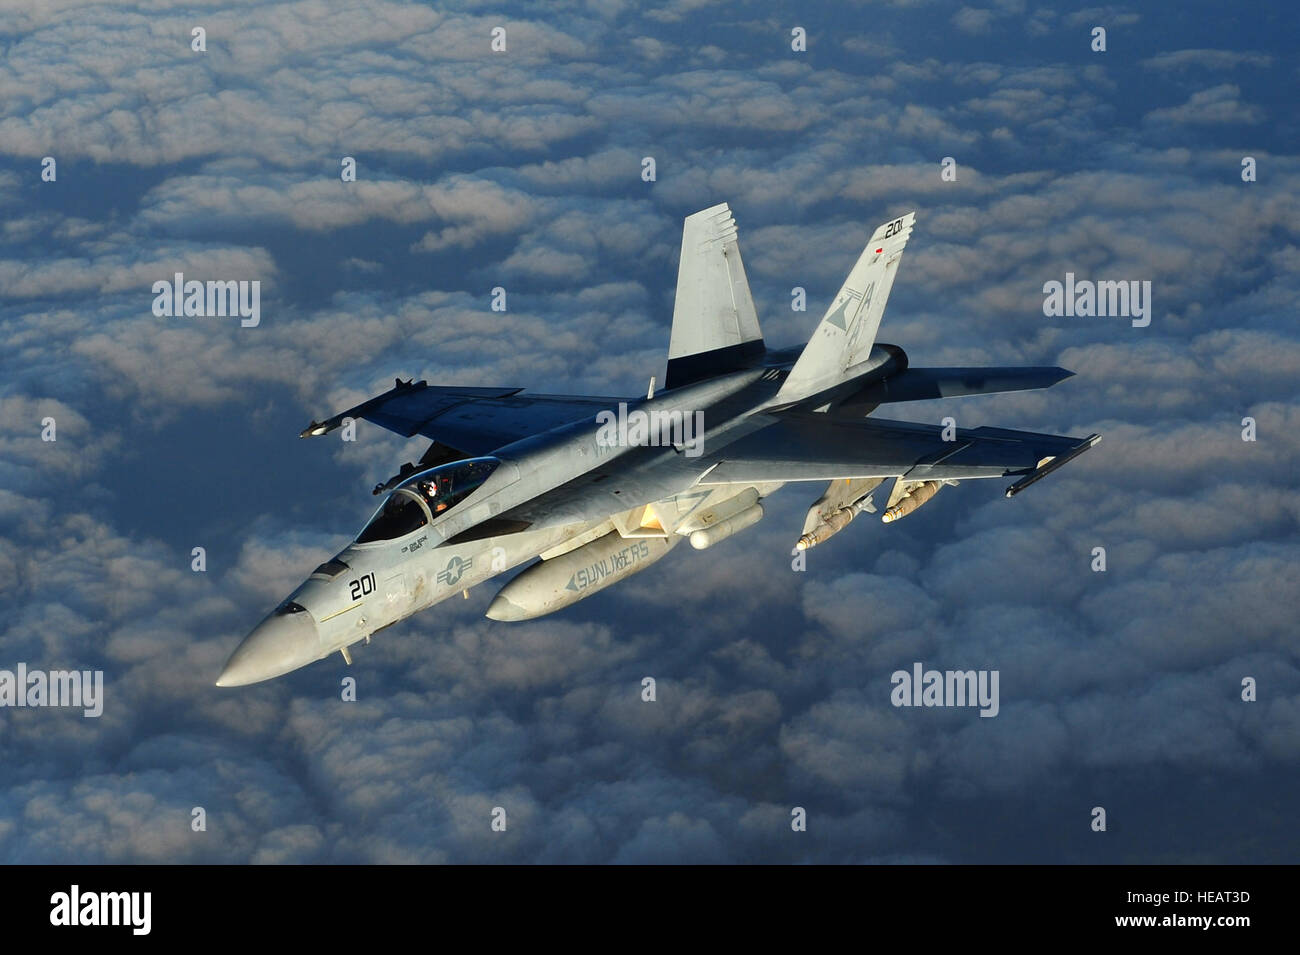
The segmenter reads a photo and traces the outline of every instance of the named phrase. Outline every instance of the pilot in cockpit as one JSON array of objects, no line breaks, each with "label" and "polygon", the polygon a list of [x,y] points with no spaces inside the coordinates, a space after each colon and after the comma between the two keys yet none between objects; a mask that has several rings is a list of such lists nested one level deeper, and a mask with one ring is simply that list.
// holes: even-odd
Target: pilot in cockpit
[{"label": "pilot in cockpit", "polygon": [[428,502],[432,512],[436,515],[447,509],[451,483],[449,475],[440,475],[430,480],[421,482],[420,489]]}]

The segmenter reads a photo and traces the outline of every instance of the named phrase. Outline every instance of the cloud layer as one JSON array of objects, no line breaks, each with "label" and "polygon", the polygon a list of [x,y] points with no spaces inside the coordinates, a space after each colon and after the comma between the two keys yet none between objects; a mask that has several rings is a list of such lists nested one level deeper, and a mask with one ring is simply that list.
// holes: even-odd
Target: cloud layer
[{"label": "cloud layer", "polygon": [[[846,20],[841,5],[679,2],[648,13],[616,0],[498,13],[479,4],[319,3],[1,3],[6,51],[0,74],[0,578],[0,665],[105,670],[104,717],[50,709],[0,709],[0,859],[11,862],[1000,862],[1293,861],[1295,826],[1253,808],[1300,797],[1300,683],[1290,609],[1300,600],[1296,299],[1300,298],[1300,147],[1281,90],[1295,84],[1282,38],[1205,4],[1203,15],[906,2],[871,8],[870,29]],[[230,692],[210,685],[225,657],[258,618],[360,527],[374,503],[367,490],[424,449],[363,424],[357,444],[295,441],[300,427],[407,377],[568,393],[637,394],[664,366],[682,216],[729,201],[769,344],[802,343],[877,222],[915,208],[919,218],[880,333],[919,364],[1063,364],[1078,375],[1045,393],[915,405],[892,415],[1105,436],[1098,448],[1011,503],[971,481],[894,526],[864,518],[792,570],[789,552],[817,488],[785,488],[758,527],[705,553],[682,547],[644,574],[553,617],[518,625],[485,620],[491,584],[385,631],[347,667],[334,658],[267,685]],[[890,706],[891,673],[918,662],[940,669],[998,669],[1001,713]],[[1065,276],[1151,281],[1153,321],[1044,318],[1042,285]],[[155,318],[150,285],[179,271],[188,278],[261,281],[263,320]],[[1108,808],[1110,833],[1088,831],[1094,805]],[[1091,27],[1108,29],[1108,52],[1089,50]],[[791,27],[807,29],[807,53],[791,50]],[[357,679],[357,702],[340,700],[342,677]],[[657,679],[658,701],[641,702],[643,677]],[[792,808],[807,809],[807,832],[791,832]],[[494,287],[508,290],[508,311],[490,310]],[[357,159],[357,181],[340,180],[343,157]],[[793,288],[807,290],[808,312],[791,311]],[[192,548],[205,548],[207,572],[191,571]],[[489,828],[496,806],[508,811],[507,832]],[[207,52],[190,49],[193,27],[206,29]],[[207,832],[191,831],[193,808],[206,809]]]}]

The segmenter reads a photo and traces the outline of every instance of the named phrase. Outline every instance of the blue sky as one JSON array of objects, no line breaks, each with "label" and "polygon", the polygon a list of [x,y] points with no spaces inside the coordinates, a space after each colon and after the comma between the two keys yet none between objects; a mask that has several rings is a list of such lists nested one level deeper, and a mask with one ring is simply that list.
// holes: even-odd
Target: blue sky
[{"label": "blue sky", "polygon": [[[1191,3],[1108,6],[917,2],[768,4],[680,0],[649,11],[621,1],[536,5],[352,3],[0,3],[0,666],[104,669],[104,717],[54,710],[0,710],[0,859],[12,862],[419,861],[1238,862],[1295,860],[1300,704],[1293,609],[1300,598],[1296,300],[1300,285],[1300,177],[1294,11]],[[1104,436],[1098,448],[1009,504],[997,482],[966,483],[894,526],[864,519],[790,569],[789,550],[816,489],[785,488],[757,528],[704,553],[682,548],[644,574],[553,617],[518,625],[485,620],[491,583],[385,631],[347,667],[333,658],[265,686],[229,691],[211,686],[222,661],[259,617],[358,530],[375,503],[368,490],[424,448],[362,423],[356,442],[297,440],[300,428],[407,377],[568,393],[637,394],[664,368],[682,217],[729,201],[769,345],[803,343],[876,224],[913,209],[919,216],[879,334],[919,364],[1060,364],[1079,374],[1048,392],[909,406],[896,416]],[[1001,671],[1001,714],[890,707],[890,672],[913,664]],[[262,282],[261,324],[153,316],[151,284],[174,274]],[[1043,317],[1042,285],[1065,275],[1152,281],[1153,321]],[[790,807],[808,809],[808,832],[790,832]],[[489,810],[507,807],[509,831],[490,832]],[[492,287],[508,288],[509,312],[489,310]],[[339,181],[341,157],[357,158],[358,182]],[[338,699],[343,675],[358,679],[358,702]],[[208,572],[190,572],[191,547],[207,548]],[[657,704],[638,698],[645,675],[659,680]],[[1107,807],[1109,831],[1089,831],[1095,805]],[[791,287],[807,288],[808,312],[790,310]],[[190,831],[193,806],[208,810],[208,832]],[[207,52],[189,49],[193,26],[207,29]],[[44,416],[57,419],[58,441],[39,440]],[[1240,701],[1244,676],[1258,680],[1258,701]],[[792,27],[807,29],[807,52],[790,50]],[[957,182],[940,180],[942,157],[957,159]],[[495,26],[507,28],[507,52],[489,50]],[[43,156],[56,157],[57,181],[40,180]],[[1089,569],[1095,546],[1107,548],[1106,573]],[[1257,420],[1258,441],[1240,440],[1244,416]],[[1256,158],[1257,182],[1241,181],[1244,156]],[[1107,29],[1106,52],[1089,49],[1095,26]]]}]

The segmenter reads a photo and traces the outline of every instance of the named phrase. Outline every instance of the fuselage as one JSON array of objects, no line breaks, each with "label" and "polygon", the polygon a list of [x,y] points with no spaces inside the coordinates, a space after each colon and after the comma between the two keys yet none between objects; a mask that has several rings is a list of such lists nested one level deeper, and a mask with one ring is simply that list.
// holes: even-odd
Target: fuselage
[{"label": "fuselage", "polygon": [[[243,640],[217,680],[219,686],[237,686],[271,679],[352,646],[380,630],[544,554],[562,552],[566,542],[587,539],[616,513],[684,492],[699,478],[698,453],[717,449],[768,424],[787,366],[770,365],[736,372],[641,399],[628,399],[625,407],[668,419],[702,412],[704,430],[696,446],[613,443],[603,439],[597,423],[589,416],[499,448],[488,457],[457,461],[413,474],[396,487],[356,540],[318,568]],[[824,397],[829,402],[907,365],[899,350],[877,346],[869,360],[842,377]],[[469,473],[476,461],[487,477],[469,491],[444,495],[431,485]],[[637,499],[628,500],[627,491],[600,491],[598,471],[618,468],[621,488],[634,487]],[[511,526],[510,516],[525,504],[544,517],[523,527]],[[716,492],[707,498],[710,507],[719,504]],[[768,494],[780,485],[759,489]]]}]

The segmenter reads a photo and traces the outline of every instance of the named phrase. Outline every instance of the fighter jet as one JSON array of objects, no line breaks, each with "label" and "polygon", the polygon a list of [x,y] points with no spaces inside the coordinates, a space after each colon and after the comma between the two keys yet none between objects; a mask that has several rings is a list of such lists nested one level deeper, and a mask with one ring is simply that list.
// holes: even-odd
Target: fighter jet
[{"label": "fighter jet", "polygon": [[724,203],[685,218],[665,379],[661,390],[624,398],[524,393],[522,388],[461,387],[398,379],[392,389],[303,430],[301,438],[325,435],[358,417],[403,436],[432,439],[424,454],[374,490],[387,496],[351,544],[320,566],[246,637],[227,661],[216,685],[226,687],[263,682],[339,652],[350,666],[352,647],[407,617],[528,562],[534,562],[502,587],[486,612],[495,621],[524,621],[561,610],[645,569],[687,539],[695,550],[711,547],[763,519],[765,498],[789,483],[821,489],[791,547],[802,550],[821,544],[863,513],[878,513],[873,497],[884,482],[893,479],[880,518],[890,524],[930,501],[944,487],[964,480],[1015,477],[1005,494],[1012,497],[1100,440],[982,427],[968,429],[881,419],[872,414],[881,405],[1051,387],[1073,373],[1057,367],[911,367],[904,349],[875,339],[916,216],[910,212],[878,227],[804,347],[780,350],[766,348],[741,257],[734,218]]}]

